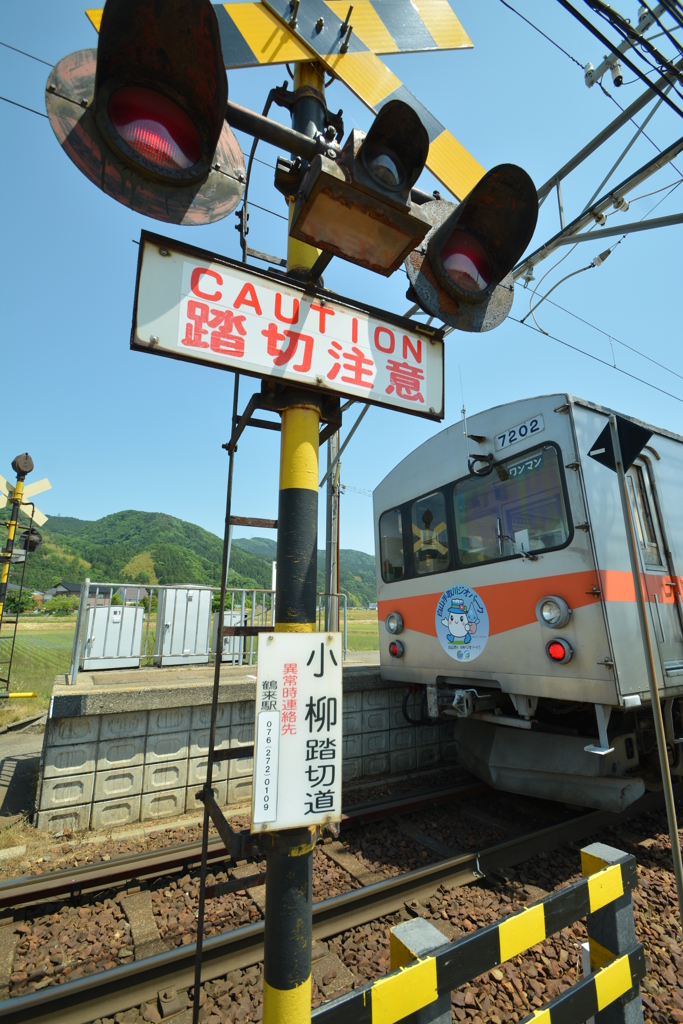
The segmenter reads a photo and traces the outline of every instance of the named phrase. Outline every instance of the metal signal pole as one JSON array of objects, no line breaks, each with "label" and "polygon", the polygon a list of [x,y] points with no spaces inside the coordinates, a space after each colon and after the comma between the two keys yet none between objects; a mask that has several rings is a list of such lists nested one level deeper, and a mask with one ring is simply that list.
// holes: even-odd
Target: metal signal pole
[{"label": "metal signal pole", "polygon": [[[316,627],[319,406],[303,392],[294,392],[282,412],[277,545],[277,580],[275,632],[314,632]],[[264,940],[264,987],[263,1024],[304,1024],[311,1016],[312,862],[315,829],[285,830],[268,838],[265,929]],[[292,128],[310,137],[325,130],[324,71],[320,65],[298,63],[295,70],[294,90],[300,93],[292,109]],[[288,237],[287,274],[307,278],[320,253],[316,248]],[[289,198],[290,216],[294,208],[294,197]]]},{"label": "metal signal pole", "polygon": [[638,556],[631,506],[629,498],[616,416],[611,415],[609,421],[623,514],[626,530],[626,537],[633,578],[640,629],[643,644],[651,701],[669,830],[674,874],[676,883],[680,918],[679,928],[683,929],[683,869],[674,798],[667,754],[666,739],[657,683],[655,660],[649,628],[640,566]]}]

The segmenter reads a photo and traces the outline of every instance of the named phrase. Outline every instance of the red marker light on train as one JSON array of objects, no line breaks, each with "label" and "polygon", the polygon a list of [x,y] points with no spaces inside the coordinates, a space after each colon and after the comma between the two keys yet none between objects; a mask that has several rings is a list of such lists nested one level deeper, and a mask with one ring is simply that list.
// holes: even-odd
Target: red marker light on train
[{"label": "red marker light on train", "polygon": [[403,656],[404,651],[404,647],[402,643],[397,640],[393,640],[389,645],[389,652],[391,656],[395,658],[399,658]]},{"label": "red marker light on train", "polygon": [[564,640],[557,638],[548,642],[546,646],[546,652],[549,658],[554,662],[558,664],[564,664],[571,660],[573,654],[573,650],[570,644]]}]

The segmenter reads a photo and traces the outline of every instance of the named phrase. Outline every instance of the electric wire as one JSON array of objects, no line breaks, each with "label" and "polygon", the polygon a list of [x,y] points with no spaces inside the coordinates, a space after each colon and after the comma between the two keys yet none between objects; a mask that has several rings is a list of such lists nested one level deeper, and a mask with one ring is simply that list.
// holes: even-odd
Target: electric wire
[{"label": "electric wire", "polygon": [[[650,7],[646,0],[641,0],[641,5],[651,15],[658,26],[662,29],[662,33],[656,35],[665,34],[679,52],[683,55],[683,48],[667,28],[663,24],[657,15],[655,10]],[[649,36],[647,41],[651,42],[657,36]]]},{"label": "electric wire", "polygon": [[683,399],[676,395],[658,386],[595,355],[569,343],[552,334],[544,332],[527,323],[523,323],[515,317],[509,316],[509,319],[518,324],[555,341],[561,345],[581,354],[591,359],[647,386],[683,404]]},{"label": "electric wire", "polygon": [[[662,72],[667,70],[679,77],[683,77],[675,69],[668,59],[658,50],[644,34],[637,33],[624,18],[601,0],[583,0],[589,7],[619,33],[624,41],[630,43],[632,47],[649,66]],[[654,65],[647,55],[649,55],[658,61],[658,65]]]},{"label": "electric wire", "polygon": [[634,347],[625,342],[570,310],[551,299],[546,299],[550,304],[599,333],[635,354],[680,379],[683,380],[683,374],[680,374],[670,367],[663,364]]},{"label": "electric wire", "polygon": [[251,200],[250,205],[281,219],[288,221],[288,217],[284,215],[271,210],[256,203]]},{"label": "electric wire", "polygon": [[542,296],[533,308],[530,307],[529,311],[519,322],[523,324],[529,315],[532,316],[537,327],[542,333],[547,334],[548,332],[541,328],[535,316],[535,311],[548,297],[554,290],[567,280],[590,269],[594,269],[598,264],[592,261],[591,263],[572,272],[566,275],[552,286],[546,294]]},{"label": "electric wire", "polygon": [[17,102],[4,96],[0,95],[0,99],[8,103],[30,112],[36,114],[49,120],[47,115],[33,108]]},{"label": "electric wire", "polygon": [[[49,120],[48,115],[42,112],[1,95],[0,94],[0,99],[10,104],[35,114]],[[252,201],[250,205],[281,219],[288,221],[288,217],[269,209]],[[273,166],[265,163],[265,161],[258,161],[268,166],[272,167]]]},{"label": "electric wire", "polygon": [[518,16],[537,32],[553,45],[584,71],[584,66],[566,50],[559,44],[544,32],[529,19],[513,7],[505,0],[499,0],[503,5]]},{"label": "electric wire", "polygon": [[[683,110],[667,96],[656,86],[648,80],[644,72],[639,68],[624,54],[593,24],[567,0],[557,0],[569,13],[593,35],[646,84],[649,89],[657,95],[664,98],[664,102],[680,116],[683,117]],[[675,68],[672,72],[676,77],[678,73]]]},{"label": "electric wire", "polygon": [[[623,113],[625,109],[612,94],[606,89],[601,80],[597,83],[601,90],[617,107]],[[639,133],[650,142],[659,153],[663,152],[657,144],[644,130]],[[640,127],[633,118],[629,118],[630,122],[637,128],[640,130]],[[670,164],[678,174],[682,173],[672,161]]]},{"label": "electric wire", "polygon": [[[258,137],[255,136],[252,143],[246,173],[246,180],[242,206],[236,214],[238,218],[238,228],[240,235],[240,245],[242,252],[242,263],[246,265],[247,259],[247,246],[246,237],[248,233],[248,195],[252,168],[258,143]],[[274,98],[271,90],[268,96],[262,115],[265,118],[268,114]],[[253,205],[258,208],[264,209],[254,202]],[[265,211],[272,213],[274,211]],[[272,214],[276,216],[282,215]]]},{"label": "electric wire", "polygon": [[680,3],[677,3],[676,0],[659,0],[679,26],[683,28],[683,9]]},{"label": "electric wire", "polygon": [[43,64],[50,67],[54,67],[54,64],[46,61],[36,56],[2,41],[0,41],[0,45],[28,57],[33,60]]}]

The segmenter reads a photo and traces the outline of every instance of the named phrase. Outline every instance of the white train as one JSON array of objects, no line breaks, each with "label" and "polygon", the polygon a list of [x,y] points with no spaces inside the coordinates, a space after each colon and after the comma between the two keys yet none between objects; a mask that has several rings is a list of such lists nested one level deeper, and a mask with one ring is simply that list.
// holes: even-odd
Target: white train
[{"label": "white train", "polygon": [[[466,438],[460,421],[417,448],[385,477],[373,493],[382,678],[423,685],[427,716],[451,719],[458,761],[497,789],[607,810],[623,810],[647,789],[660,787],[655,736],[617,476],[587,455],[608,421],[610,410],[563,393],[505,404],[469,418]],[[653,427],[653,435],[627,475],[645,579],[672,773],[683,775],[683,437]]]}]

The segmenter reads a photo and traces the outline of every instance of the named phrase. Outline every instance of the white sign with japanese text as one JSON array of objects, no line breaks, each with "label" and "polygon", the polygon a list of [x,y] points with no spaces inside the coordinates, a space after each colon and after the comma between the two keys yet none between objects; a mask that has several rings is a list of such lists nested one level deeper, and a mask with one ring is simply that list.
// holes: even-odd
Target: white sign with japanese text
[{"label": "white sign with japanese text", "polygon": [[304,288],[297,282],[210,254],[200,254],[178,243],[142,232],[131,344],[134,348],[263,377],[275,377],[432,418],[443,419],[443,342],[418,323]]},{"label": "white sign with japanese text", "polygon": [[251,831],[256,832],[341,821],[342,769],[342,646],[340,633],[261,633],[258,639],[257,685],[255,715],[255,752]]}]

